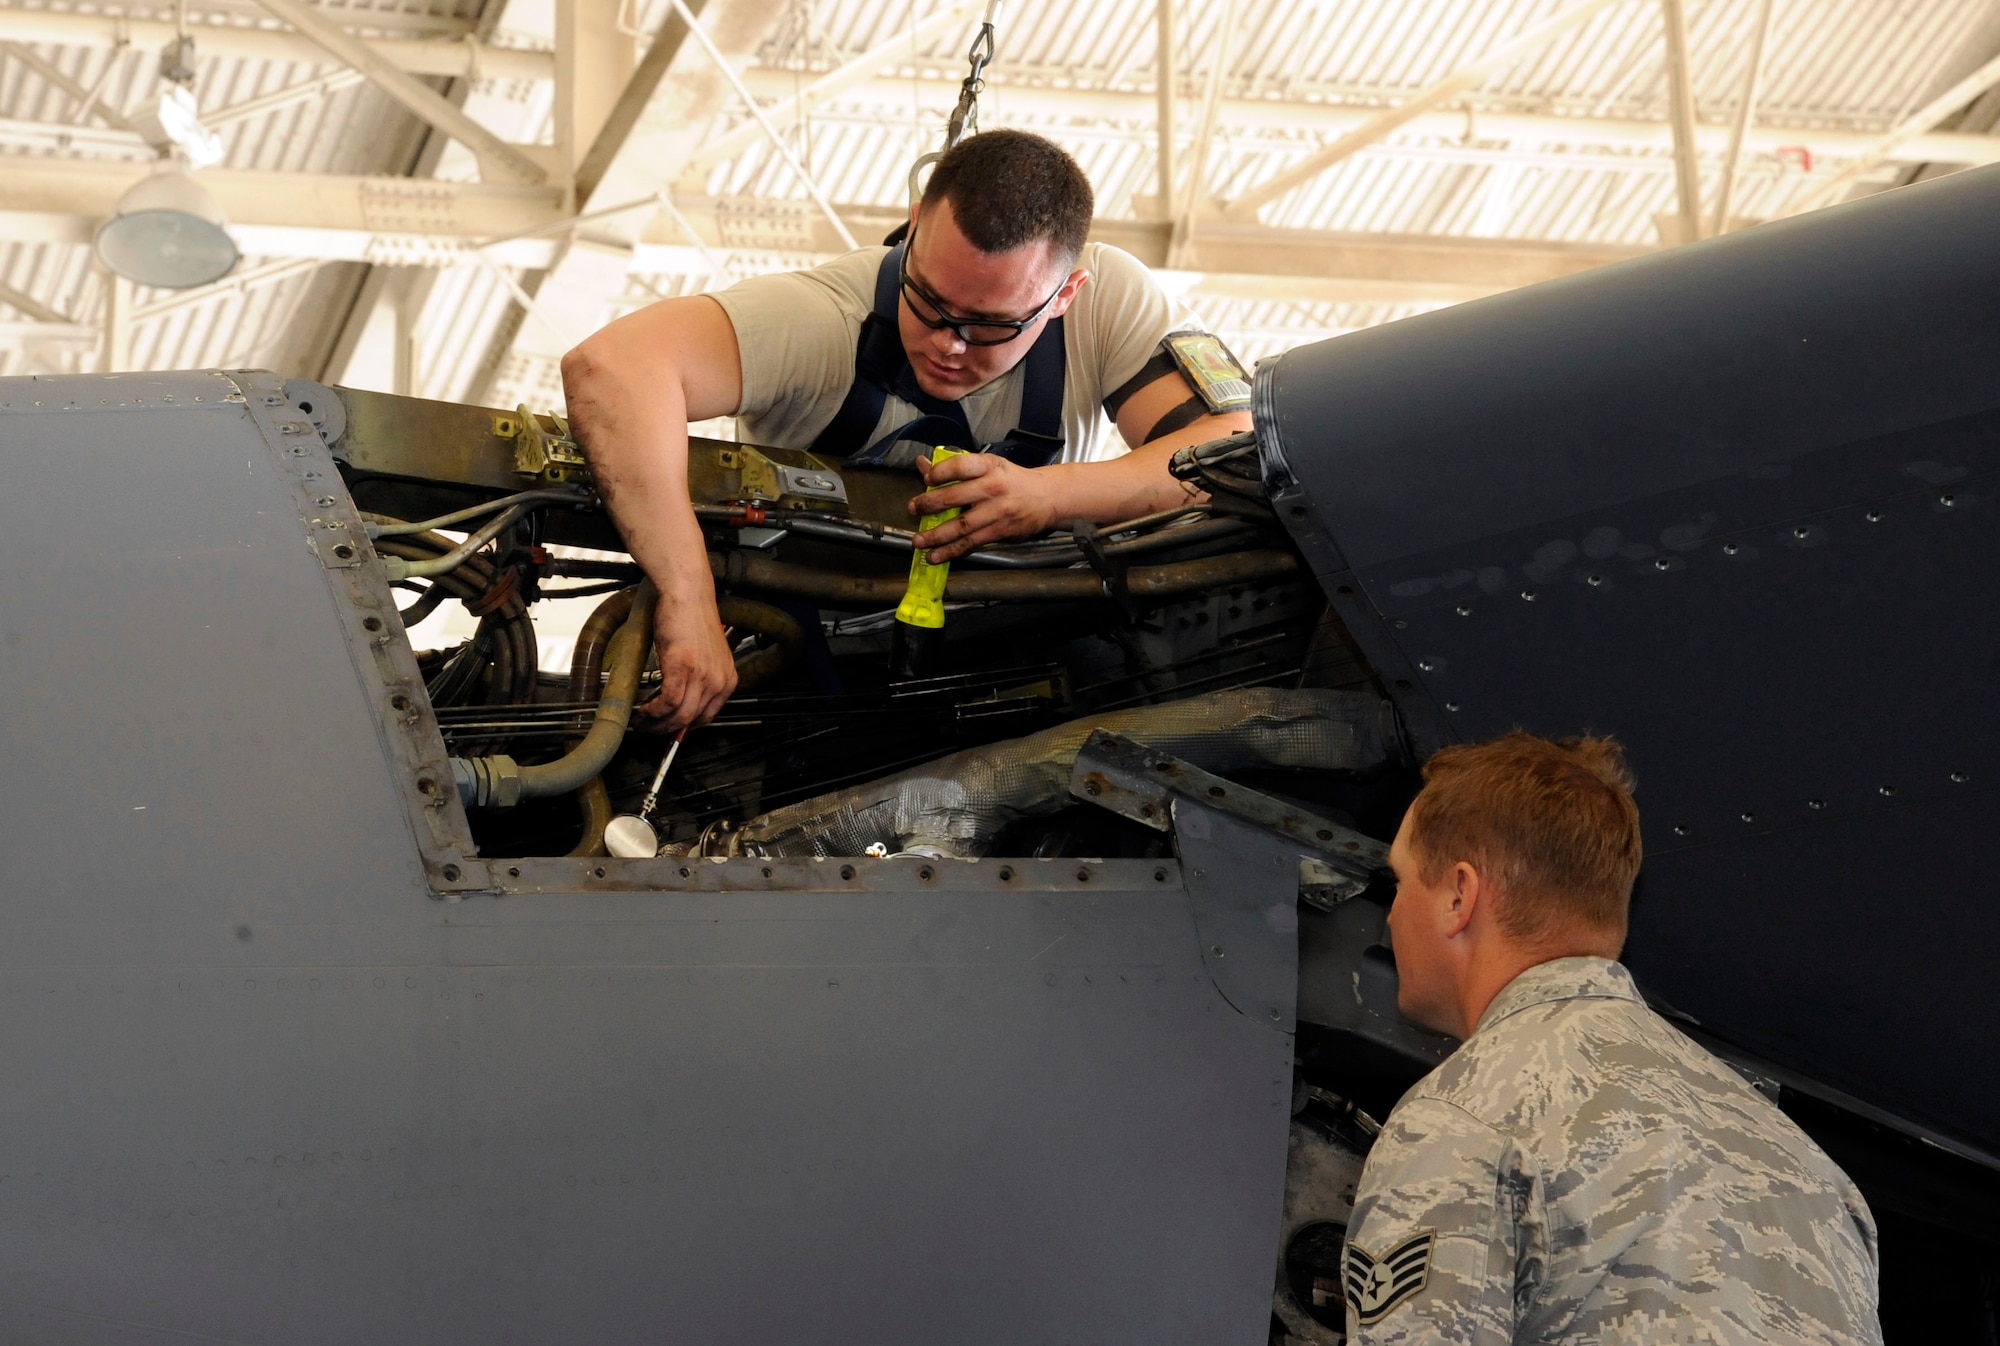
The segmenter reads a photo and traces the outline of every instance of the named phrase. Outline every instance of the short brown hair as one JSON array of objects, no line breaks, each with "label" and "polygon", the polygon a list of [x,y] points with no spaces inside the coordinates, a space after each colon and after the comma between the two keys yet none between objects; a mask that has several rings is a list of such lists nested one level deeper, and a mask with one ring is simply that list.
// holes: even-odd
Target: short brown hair
[{"label": "short brown hair", "polygon": [[926,211],[939,201],[949,201],[958,228],[974,246],[986,253],[1005,253],[1048,238],[1067,265],[1075,263],[1087,239],[1095,202],[1089,182],[1074,159],[1052,141],[1025,131],[1003,128],[968,136],[943,156],[926,184],[920,201]]},{"label": "short brown hair", "polygon": [[1408,844],[1425,882],[1435,883],[1446,865],[1466,860],[1497,886],[1499,927],[1516,940],[1537,948],[1583,933],[1624,938],[1631,892],[1642,858],[1638,811],[1632,795],[1634,784],[1620,745],[1609,737],[1574,737],[1555,742],[1517,729],[1493,741],[1441,748],[1423,767],[1425,786],[1411,806]]}]

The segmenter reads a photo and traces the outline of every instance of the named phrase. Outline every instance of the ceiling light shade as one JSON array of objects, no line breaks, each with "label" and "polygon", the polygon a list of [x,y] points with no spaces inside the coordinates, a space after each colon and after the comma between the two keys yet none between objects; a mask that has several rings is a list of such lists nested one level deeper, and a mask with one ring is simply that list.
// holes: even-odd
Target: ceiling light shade
[{"label": "ceiling light shade", "polygon": [[156,288],[185,289],[207,284],[226,276],[241,256],[225,228],[226,218],[212,196],[177,162],[164,158],[150,175],[133,186],[121,198],[113,215],[98,228],[93,242],[98,256],[111,271],[136,283]]}]

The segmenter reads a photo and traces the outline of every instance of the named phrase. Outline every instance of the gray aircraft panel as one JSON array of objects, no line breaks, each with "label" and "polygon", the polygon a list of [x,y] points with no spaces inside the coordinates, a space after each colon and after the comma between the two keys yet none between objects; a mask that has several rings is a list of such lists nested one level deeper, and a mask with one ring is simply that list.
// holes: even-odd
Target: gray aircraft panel
[{"label": "gray aircraft panel", "polygon": [[0,382],[0,460],[18,486],[0,497],[0,752],[0,1081],[0,1337],[31,1342],[673,1341],[1258,1341],[1264,1333],[1284,1162],[1292,1037],[1233,1011],[1204,971],[1189,894],[1177,862],[949,864],[927,880],[903,862],[701,864],[685,878],[661,862],[524,861],[509,894],[439,898],[425,877],[464,819],[419,797],[369,671],[390,658],[359,635],[356,582],[331,559],[334,528],[298,504],[304,471],[331,472],[320,447],[215,374]]}]

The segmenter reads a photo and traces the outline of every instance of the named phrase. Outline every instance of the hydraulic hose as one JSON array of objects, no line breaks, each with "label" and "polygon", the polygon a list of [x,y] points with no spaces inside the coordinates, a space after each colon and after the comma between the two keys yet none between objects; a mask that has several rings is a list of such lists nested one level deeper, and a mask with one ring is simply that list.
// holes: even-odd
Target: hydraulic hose
[{"label": "hydraulic hose", "polygon": [[604,659],[611,672],[590,728],[577,748],[552,763],[523,766],[507,755],[452,759],[452,769],[462,802],[470,806],[509,807],[524,799],[571,793],[598,777],[622,743],[631,715],[640,677],[653,646],[653,618],[657,594],[649,580],[637,587],[627,619],[610,641]]},{"label": "hydraulic hose", "polygon": [[404,579],[439,576],[456,569],[481,548],[523,517],[534,507],[531,503],[513,507],[489,522],[443,555],[430,560],[411,562],[392,555],[383,555],[381,559],[385,574],[392,582]]},{"label": "hydraulic hose", "polygon": [[[841,610],[868,611],[896,606],[906,587],[904,577],[846,575],[778,561],[740,548],[724,554],[710,553],[711,568],[718,581],[728,586],[796,596]],[[1125,572],[1126,591],[1135,601],[1160,603],[1191,594],[1242,584],[1267,582],[1299,573],[1298,559],[1288,551],[1254,550],[1150,567],[1132,567]],[[952,573],[944,596],[948,602],[1075,602],[1108,597],[1103,578],[1088,569]]]},{"label": "hydraulic hose", "polygon": [[[609,596],[595,608],[579,632],[566,694],[572,703],[596,700],[601,693],[603,659],[611,638],[629,617],[636,591],[627,587]],[[570,855],[577,858],[607,854],[603,836],[614,810],[600,772],[575,792],[583,823],[582,836]]]},{"label": "hydraulic hose", "polygon": [[719,615],[724,626],[758,633],[773,643],[737,660],[738,692],[744,691],[766,682],[803,656],[806,635],[799,623],[783,610],[768,604],[733,596],[719,598]]},{"label": "hydraulic hose", "polygon": [[[490,665],[484,700],[489,704],[518,704],[534,699],[538,659],[535,629],[519,593],[511,586],[496,591],[496,576],[487,556],[469,555],[457,568],[432,578],[432,587],[416,607],[435,596],[457,597],[482,616],[476,638],[445,671],[433,677],[427,691],[436,706],[455,705],[475,694],[480,677]],[[453,550],[456,543],[434,533],[383,536],[372,544],[385,563],[427,562]],[[462,743],[460,749],[470,755],[497,753],[507,746],[506,736]],[[371,525],[393,526],[400,521],[366,512],[362,518]]]},{"label": "hydraulic hose", "polygon": [[605,655],[610,674],[590,730],[575,750],[551,763],[520,767],[521,797],[538,797],[575,791],[601,772],[621,744],[628,725],[641,674],[653,646],[653,618],[657,593],[650,581],[639,585],[625,623],[612,639]]},{"label": "hydraulic hose", "polygon": [[568,854],[572,857],[602,856],[608,853],[605,843],[605,832],[613,816],[613,806],[601,775],[593,777],[576,792],[584,823],[583,834],[576,847]]},{"label": "hydraulic hose", "polygon": [[368,522],[365,526],[369,539],[410,535],[447,527],[522,504],[545,503],[568,503],[581,506],[590,502],[592,495],[587,491],[545,489],[524,491],[419,522]]},{"label": "hydraulic hose", "polygon": [[636,590],[627,588],[609,596],[595,608],[580,630],[574,652],[567,695],[572,703],[596,700],[599,694],[605,649],[612,637],[629,616]]}]

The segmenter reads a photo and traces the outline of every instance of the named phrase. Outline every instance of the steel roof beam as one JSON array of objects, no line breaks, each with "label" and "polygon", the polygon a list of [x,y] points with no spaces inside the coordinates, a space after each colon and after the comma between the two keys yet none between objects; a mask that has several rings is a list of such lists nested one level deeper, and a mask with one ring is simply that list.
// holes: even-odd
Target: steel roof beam
[{"label": "steel roof beam", "polygon": [[46,81],[74,99],[86,114],[95,117],[114,130],[133,134],[133,126],[123,115],[104,101],[100,92],[83,86],[29,48],[16,42],[0,42],[0,51],[10,58],[18,60]]},{"label": "steel roof beam", "polygon": [[[1455,110],[1422,114],[1396,129],[1398,137],[1459,143],[1466,137],[1469,115],[1476,138],[1563,147],[1672,153],[1671,129],[1664,121],[1557,115]],[[988,83],[1011,117],[1046,126],[1055,119],[1123,124],[1150,136],[1157,119],[1157,99],[1151,91],[1052,88],[992,81]],[[1223,98],[1217,124],[1227,131],[1267,131],[1279,135],[1341,136],[1371,120],[1380,110],[1315,101]],[[1764,121],[1747,127],[1742,152],[1767,155],[1802,148],[1825,160],[1848,159],[1879,144],[1880,133]],[[912,80],[884,76],[850,88],[824,104],[908,118],[913,97],[924,107],[948,108],[957,96],[957,81],[931,78]],[[1898,143],[1890,152],[1897,161],[1982,164],[2000,161],[2000,135],[1931,133]],[[791,99],[795,89],[792,73],[759,67],[744,72],[745,84],[767,105]],[[1696,141],[1703,153],[1724,153],[1731,128],[1717,124],[1696,127]]]},{"label": "steel roof beam", "polygon": [[1226,0],[1218,28],[1209,41],[1215,50],[1206,85],[1202,110],[1189,151],[1190,163],[1181,201],[1176,205],[1163,261],[1168,268],[1187,269],[1193,256],[1192,236],[1197,218],[1211,211],[1207,182],[1210,153],[1216,134],[1222,84],[1225,78],[1238,20],[1237,0]]},{"label": "steel roof beam", "polygon": [[1698,241],[1702,235],[1700,170],[1692,71],[1688,48],[1688,27],[1685,0],[1662,0],[1664,39],[1669,100],[1669,116],[1675,164],[1675,180],[1678,209],[1677,241],[1683,243]]},{"label": "steel roof beam", "polygon": [[481,164],[482,176],[496,171],[516,181],[532,184],[544,181],[548,175],[542,166],[478,122],[421,80],[398,67],[390,59],[325,16],[321,10],[300,0],[258,0],[263,7],[343,63],[361,72],[370,82],[417,117],[472,149]]},{"label": "steel roof beam", "polygon": [[[673,183],[708,134],[716,116],[731,98],[735,65],[747,62],[762,45],[788,0],[699,0],[667,9],[657,35],[578,169],[574,205],[582,211],[644,199]],[[546,274],[531,286],[533,303],[517,326],[503,327],[499,357],[489,362],[497,382],[482,393],[510,405],[524,398],[540,402],[552,395],[557,360],[572,346],[614,317],[644,229],[662,213],[637,209],[592,222],[546,240],[554,254]],[[701,24],[700,35],[691,32],[690,19]]]},{"label": "steel roof beam", "polygon": [[0,281],[0,304],[13,308],[39,324],[74,325],[76,320],[37,300],[32,296]]},{"label": "steel roof beam", "polygon": [[1769,32],[1775,5],[1774,0],[1759,0],[1759,7],[1753,22],[1750,49],[1745,62],[1744,81],[1730,128],[1730,135],[1719,177],[1717,199],[1709,232],[1711,236],[1719,236],[1729,231],[1742,147],[1755,113],[1765,66]]},{"label": "steel roof beam", "polygon": [[1452,75],[1390,109],[1384,110],[1341,138],[1244,193],[1226,208],[1225,215],[1237,221],[1252,219],[1261,208],[1428,111],[1461,97],[1493,74],[1590,19],[1616,0],[1585,0],[1455,71]]},{"label": "steel roof beam", "polygon": [[[552,53],[502,48],[467,40],[353,37],[397,69],[415,75],[546,81],[554,76],[554,59]],[[0,40],[33,44],[110,49],[125,45],[151,49],[162,47],[176,35],[173,22],[109,14],[43,10],[0,4]],[[327,51],[300,33],[253,26],[193,23],[189,28],[202,55],[327,66]]]},{"label": "steel roof beam", "polygon": [[[930,41],[964,23],[981,9],[987,0],[963,0],[959,4],[942,9],[829,72],[815,78],[803,88],[764,108],[766,119],[779,130],[785,130],[822,107],[870,80],[894,62],[910,58]],[[704,178],[709,171],[762,142],[765,134],[754,118],[750,118],[707,144],[692,157],[679,179],[684,185]],[[747,82],[763,68],[739,72]],[[901,83],[907,105],[908,82]],[[784,78],[795,79],[789,71]]]},{"label": "steel roof beam", "polygon": [[1177,43],[1175,35],[1173,0],[1156,0],[1155,98],[1157,123],[1155,130],[1157,194],[1157,213],[1164,218],[1170,215],[1176,182],[1175,144],[1175,121],[1177,97]]},{"label": "steel roof beam", "polygon": [[573,181],[582,161],[605,126],[635,70],[637,51],[635,37],[619,25],[623,0],[555,0],[556,53],[554,103],[555,138],[563,173]]},{"label": "steel roof beam", "polygon": [[1898,124],[1891,132],[1874,140],[1846,166],[1794,201],[1783,213],[1788,216],[1831,203],[1868,172],[1897,154],[1948,116],[1959,111],[2000,82],[2000,56],[1994,56]]},{"label": "steel roof beam", "polygon": [[[466,263],[481,242],[502,240],[477,251],[487,264],[537,269],[555,266],[572,222],[558,189],[216,169],[204,170],[203,181],[229,216],[239,244],[248,255],[442,266]],[[1639,255],[1645,248],[1519,240],[1338,233],[1218,222],[1205,225],[1190,242],[1187,264],[1167,281],[1181,291],[1248,298],[1448,302],[1478,297]],[[803,266],[837,253],[845,245],[806,201],[720,201],[684,198],[676,202],[688,233],[666,212],[658,212],[624,253],[592,257],[614,288],[604,302],[613,303],[626,273],[708,275],[717,254],[783,252]],[[42,159],[23,162],[0,179],[0,240],[83,244],[122,191],[146,171],[143,165]],[[1167,221],[1098,219],[1091,235],[1163,267],[1173,227]],[[836,206],[850,233],[878,237],[902,217],[893,206]],[[763,234],[751,238],[734,222],[754,215]],[[787,237],[771,234],[772,221],[782,221]]]}]

